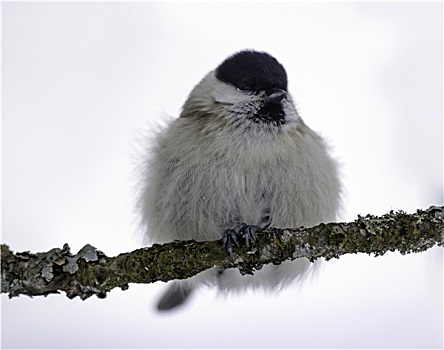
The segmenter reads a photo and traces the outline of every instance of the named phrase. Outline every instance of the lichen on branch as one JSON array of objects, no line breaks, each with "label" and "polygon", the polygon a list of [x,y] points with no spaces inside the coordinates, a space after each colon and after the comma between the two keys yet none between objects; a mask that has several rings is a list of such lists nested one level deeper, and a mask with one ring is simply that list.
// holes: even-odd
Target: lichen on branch
[{"label": "lichen on branch", "polygon": [[279,264],[285,261],[304,257],[312,261],[321,258],[328,260],[345,254],[364,253],[380,256],[389,251],[398,251],[403,254],[425,251],[435,245],[444,246],[444,222],[443,207],[433,206],[426,210],[419,210],[413,214],[407,214],[403,211],[391,212],[381,216],[359,216],[354,222],[321,224],[311,228],[293,228],[284,229],[270,228],[260,231],[249,250],[242,244],[235,249],[235,258],[232,259],[220,241],[199,242],[193,241],[177,241],[161,245],[157,244],[113,257],[109,257],[89,244],[85,245],[77,254],[72,254],[68,245],[45,252],[37,253],[23,252],[14,254],[5,243],[1,245],[1,292],[13,297],[23,294],[30,296],[46,295],[64,291],[69,298],[79,297],[84,300],[93,295],[104,298],[109,291],[117,287],[126,290],[130,283],[148,283],[189,278],[204,270],[215,267],[223,269],[238,268],[242,274],[253,274],[254,270],[265,264]]}]

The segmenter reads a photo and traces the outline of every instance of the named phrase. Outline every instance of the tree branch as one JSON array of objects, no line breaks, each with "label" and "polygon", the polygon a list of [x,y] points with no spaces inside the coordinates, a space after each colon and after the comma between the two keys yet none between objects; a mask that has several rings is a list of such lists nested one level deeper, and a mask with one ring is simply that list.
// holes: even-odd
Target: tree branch
[{"label": "tree branch", "polygon": [[351,253],[367,253],[379,256],[389,251],[397,250],[402,254],[425,251],[435,245],[444,246],[444,224],[443,207],[431,207],[425,211],[421,210],[409,215],[402,211],[389,213],[379,217],[368,215],[364,217],[359,216],[354,222],[322,224],[312,228],[286,229],[269,228],[260,232],[249,251],[242,245],[235,248],[235,260],[231,259],[221,241],[198,242],[194,241],[179,241],[140,249],[114,257],[110,257],[88,244],[75,255],[71,254],[69,246],[65,244],[62,249],[55,248],[47,252],[37,253],[24,252],[13,254],[7,245],[1,244],[1,292],[13,297],[23,294],[31,296],[44,295],[65,291],[68,298],[78,297],[85,299],[93,295],[104,298],[111,289],[119,287],[123,290],[127,289],[129,283],[147,283],[187,278],[207,269],[217,267],[224,269],[231,268],[238,268],[242,274],[252,274],[256,268],[268,263],[279,264],[285,260],[305,257],[312,261],[322,257],[327,260]]}]

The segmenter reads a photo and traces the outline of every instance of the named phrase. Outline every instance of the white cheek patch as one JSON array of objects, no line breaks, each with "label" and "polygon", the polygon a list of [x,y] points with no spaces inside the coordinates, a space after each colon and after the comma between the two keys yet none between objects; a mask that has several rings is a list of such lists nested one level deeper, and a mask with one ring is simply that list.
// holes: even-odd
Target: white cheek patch
[{"label": "white cheek patch", "polygon": [[282,103],[285,114],[286,121],[289,123],[298,121],[300,118],[299,114],[295,106],[291,95],[288,92],[286,99],[284,99]]},{"label": "white cheek patch", "polygon": [[215,101],[219,103],[236,105],[250,103],[258,100],[258,96],[251,94],[246,93],[232,86],[222,83],[218,83],[213,91],[213,96]]},{"label": "white cheek patch", "polygon": [[222,83],[218,82],[213,90],[213,97],[215,102],[219,104],[226,105],[226,111],[231,113],[238,114],[247,114],[245,115],[255,114],[263,105],[262,94],[257,95],[253,93],[248,93],[229,85]]}]

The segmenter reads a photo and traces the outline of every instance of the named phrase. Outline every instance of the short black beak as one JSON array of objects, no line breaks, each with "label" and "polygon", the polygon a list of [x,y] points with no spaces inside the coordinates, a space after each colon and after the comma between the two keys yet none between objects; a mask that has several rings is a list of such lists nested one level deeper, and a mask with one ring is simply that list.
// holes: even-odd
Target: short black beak
[{"label": "short black beak", "polygon": [[271,92],[264,97],[264,102],[267,104],[277,104],[281,102],[283,98],[287,95],[287,92],[285,90],[279,89],[272,89]]}]

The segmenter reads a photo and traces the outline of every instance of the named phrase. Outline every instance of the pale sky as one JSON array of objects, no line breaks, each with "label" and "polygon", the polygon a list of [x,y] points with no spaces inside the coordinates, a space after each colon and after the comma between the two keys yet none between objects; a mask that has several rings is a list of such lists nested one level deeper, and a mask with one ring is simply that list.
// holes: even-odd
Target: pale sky
[{"label": "pale sky", "polygon": [[[176,118],[190,90],[204,75],[237,50],[252,48],[269,52],[286,67],[290,90],[305,122],[330,142],[334,156],[340,160],[346,192],[341,221],[353,220],[359,214],[382,214],[393,209],[409,212],[432,205],[443,205],[442,38],[442,3],[312,3],[287,2],[153,3],[2,3],[2,68],[3,180],[2,241],[15,251],[45,251],[69,243],[74,253],[88,242],[111,256],[141,247],[134,209],[134,166],[138,134],[147,134],[168,116]],[[10,300],[2,294],[2,348],[297,348],[443,348],[443,248],[434,248],[425,253],[403,256],[395,252],[376,258],[359,254],[324,263],[322,272],[310,283],[288,289],[276,296],[253,292],[223,297],[210,290],[199,290],[187,306],[174,313],[160,316],[153,307],[165,284],[131,285],[128,291],[112,291],[106,299],[70,300],[63,295],[33,298],[21,297]]]}]

